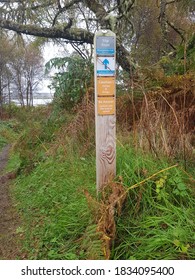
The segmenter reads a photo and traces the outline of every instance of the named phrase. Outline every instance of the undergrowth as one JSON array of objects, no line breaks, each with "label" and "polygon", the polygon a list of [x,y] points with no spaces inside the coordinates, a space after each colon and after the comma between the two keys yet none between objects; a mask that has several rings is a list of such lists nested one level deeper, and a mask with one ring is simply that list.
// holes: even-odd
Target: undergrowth
[{"label": "undergrowth", "polygon": [[105,187],[100,197],[96,197],[95,186],[95,159],[94,155],[89,154],[81,158],[77,152],[55,157],[51,156],[34,168],[33,172],[27,176],[21,176],[17,179],[15,194],[19,210],[22,214],[24,223],[17,231],[24,237],[24,251],[29,259],[193,259],[195,255],[194,243],[195,239],[194,208],[195,204],[193,184],[195,179],[181,170],[177,164],[171,165],[165,161],[155,161],[152,156],[132,149],[128,144],[119,144],[117,154],[117,175],[116,182],[112,182]]},{"label": "undergrowth", "polygon": [[[17,138],[13,147],[13,151],[16,155],[9,164],[11,171],[16,163],[18,176],[13,190],[13,194],[22,222],[16,233],[21,236],[23,247],[23,257],[30,259],[180,259],[195,259],[195,230],[194,211],[195,207],[194,172],[194,164],[190,160],[190,168],[184,171],[179,159],[175,164],[175,157],[168,157],[162,150],[158,153],[152,152],[152,146],[158,151],[163,139],[168,145],[168,138],[162,138],[162,133],[153,138],[155,131],[152,127],[152,123],[142,119],[138,124],[150,125],[151,131],[147,129],[136,134],[135,126],[138,119],[132,124],[132,131],[128,132],[124,124],[123,135],[118,128],[117,147],[117,177],[105,187],[100,195],[96,197],[95,176],[94,111],[92,101],[87,98],[73,114],[54,111],[50,108],[31,109],[31,112],[22,111],[21,116],[16,109],[15,116],[18,121],[16,126],[18,130]],[[147,145],[134,144],[137,138]],[[161,128],[159,132],[165,132]],[[189,149],[193,149],[192,143]],[[176,152],[177,144],[174,148]],[[148,142],[143,141],[147,138]]]},{"label": "undergrowth", "polygon": [[119,156],[122,160],[118,162],[118,173],[123,179],[123,183],[126,187],[128,192],[128,197],[122,214],[117,221],[117,235],[115,239],[111,257],[114,259],[194,259],[195,255],[195,237],[194,233],[195,229],[194,208],[195,208],[194,187],[194,180],[190,174],[186,174],[179,165],[173,165],[171,169],[166,161],[154,161],[151,156],[136,151],[132,151],[128,145],[119,149]]},{"label": "undergrowth", "polygon": [[75,156],[71,156],[67,159],[55,159],[51,158],[37,166],[31,174],[27,176],[22,176],[16,181],[15,196],[18,202],[18,208],[24,219],[24,224],[21,226],[20,233],[25,233],[24,242],[24,250],[30,259],[81,259],[85,258],[85,253],[80,247],[79,241],[88,225],[91,214],[87,205],[82,189],[86,184],[93,193],[95,189],[94,181],[95,171],[93,162],[93,158],[78,158]]},{"label": "undergrowth", "polygon": [[11,143],[15,141],[17,137],[16,135],[17,135],[15,130],[16,122],[13,120],[2,121],[1,119],[0,124],[0,150],[7,144]]}]

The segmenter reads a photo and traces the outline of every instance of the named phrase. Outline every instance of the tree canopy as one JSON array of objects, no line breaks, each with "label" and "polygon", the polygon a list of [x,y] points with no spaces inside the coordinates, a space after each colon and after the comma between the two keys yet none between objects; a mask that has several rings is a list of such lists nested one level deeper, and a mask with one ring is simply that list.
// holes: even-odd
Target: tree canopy
[{"label": "tree canopy", "polygon": [[127,0],[66,0],[62,1],[58,0],[0,0],[0,27],[6,29],[14,31],[20,34],[24,34],[60,40],[79,46],[86,43],[93,45],[94,32],[98,29],[109,29],[116,33],[117,39],[117,62],[125,71],[130,72],[134,64],[133,59],[138,63],[143,60],[143,56],[148,56],[149,60],[154,63],[163,55],[175,50],[177,46],[183,43],[190,32],[193,33],[195,4],[194,0]]}]

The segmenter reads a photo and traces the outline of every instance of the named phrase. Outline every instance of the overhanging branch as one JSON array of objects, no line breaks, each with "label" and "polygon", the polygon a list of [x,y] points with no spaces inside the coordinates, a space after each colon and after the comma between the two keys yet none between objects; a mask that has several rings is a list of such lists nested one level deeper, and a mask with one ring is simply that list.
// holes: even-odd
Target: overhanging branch
[{"label": "overhanging branch", "polygon": [[44,27],[40,27],[33,25],[28,25],[30,24],[24,25],[20,24],[12,22],[12,21],[0,19],[0,27],[6,29],[14,31],[18,33],[22,33],[27,35],[31,35],[39,37],[52,38],[58,38],[65,39],[70,41],[81,42],[92,44],[93,42],[93,34],[83,29],[79,28],[69,28],[71,29],[53,27],[49,28]]}]

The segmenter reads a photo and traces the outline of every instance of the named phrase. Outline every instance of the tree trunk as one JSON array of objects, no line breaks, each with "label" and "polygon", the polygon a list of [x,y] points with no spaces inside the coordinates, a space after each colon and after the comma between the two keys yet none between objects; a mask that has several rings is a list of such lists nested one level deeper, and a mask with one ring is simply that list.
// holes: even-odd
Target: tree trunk
[{"label": "tree trunk", "polygon": [[0,75],[0,105],[1,109],[3,105],[3,91],[2,82],[2,78]]}]

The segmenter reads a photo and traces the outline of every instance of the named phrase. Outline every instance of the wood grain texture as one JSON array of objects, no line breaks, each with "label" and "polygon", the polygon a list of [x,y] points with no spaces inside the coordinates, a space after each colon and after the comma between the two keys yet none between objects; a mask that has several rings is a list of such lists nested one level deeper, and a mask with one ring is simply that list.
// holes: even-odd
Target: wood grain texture
[{"label": "wood grain texture", "polygon": [[116,123],[116,119],[115,115],[111,115],[109,116],[96,116],[96,176],[97,190],[99,191],[106,184],[115,177],[116,173]]}]

